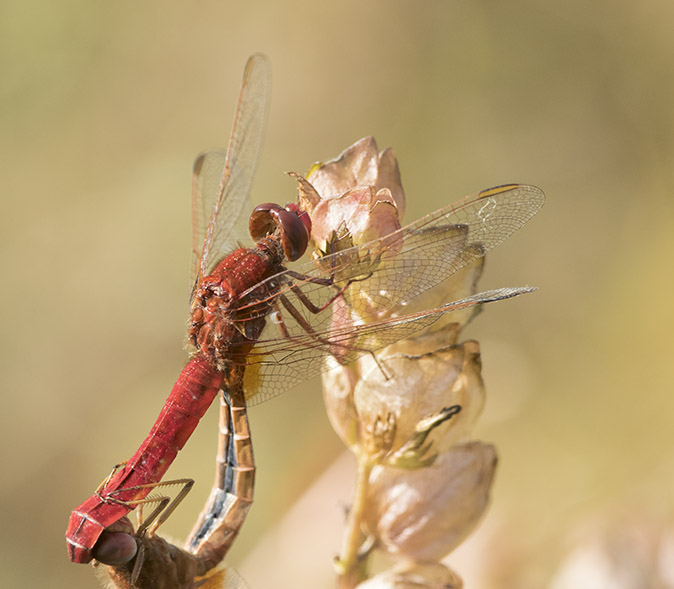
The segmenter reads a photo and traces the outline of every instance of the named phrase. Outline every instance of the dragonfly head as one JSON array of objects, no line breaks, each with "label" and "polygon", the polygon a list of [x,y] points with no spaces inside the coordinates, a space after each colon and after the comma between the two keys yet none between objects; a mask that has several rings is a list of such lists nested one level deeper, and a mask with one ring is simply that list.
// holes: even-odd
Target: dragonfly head
[{"label": "dragonfly head", "polygon": [[249,231],[252,238],[256,241],[273,234],[278,231],[285,257],[290,261],[295,261],[303,255],[308,245],[311,229],[311,221],[308,214],[293,203],[289,204],[284,208],[274,203],[266,203],[255,207],[249,221]]}]

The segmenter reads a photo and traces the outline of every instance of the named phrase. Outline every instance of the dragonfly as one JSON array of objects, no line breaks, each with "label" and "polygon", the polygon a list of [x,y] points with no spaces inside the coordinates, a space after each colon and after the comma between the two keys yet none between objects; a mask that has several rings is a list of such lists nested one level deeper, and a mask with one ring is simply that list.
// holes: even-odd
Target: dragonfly
[{"label": "dragonfly", "polygon": [[[297,261],[306,249],[312,224],[309,216],[292,203],[284,207],[268,203],[254,208],[247,225],[256,246],[240,249],[237,241],[251,206],[248,195],[262,138],[269,86],[269,67],[265,58],[257,54],[248,61],[227,151],[209,151],[196,158],[193,177],[193,282],[189,336],[195,353],[182,372],[152,430],[135,455],[108,479],[94,495],[73,511],[66,535],[71,561],[80,562],[106,558],[115,551],[105,541],[112,533],[129,531],[123,520],[132,509],[157,500],[147,496],[157,485],[216,395],[221,390],[221,424],[216,481],[209,501],[187,543],[187,549],[211,563],[221,559],[238,532],[252,501],[255,470],[247,420],[247,406],[264,401],[325,370],[323,360],[330,355],[345,364],[429,326],[449,312],[524,294],[533,290],[527,287],[496,289],[415,313],[387,316],[385,312],[403,308],[419,295],[442,282],[504,241],[537,213],[544,201],[543,191],[531,185],[509,184],[478,192],[379,239],[293,266],[286,263]],[[142,529],[151,533],[172,511],[162,503],[162,514]],[[112,557],[118,561],[135,557],[132,548]]]},{"label": "dragonfly", "polygon": [[[287,210],[275,205],[258,206],[251,216],[251,227],[258,242],[255,248],[236,248],[228,239],[246,204],[261,143],[269,97],[269,64],[263,55],[254,55],[247,61],[227,152],[214,150],[196,157],[193,174],[193,219],[194,223],[192,308],[194,337],[201,342],[201,348],[182,370],[150,433],[130,460],[117,466],[95,493],[72,512],[66,533],[69,557],[72,562],[85,563],[92,560],[117,565],[135,558],[138,542],[128,541],[129,524],[126,515],[133,509],[147,505],[158,505],[135,533],[137,537],[152,533],[170,515],[192,484],[188,479],[167,482],[184,486],[173,503],[166,497],[147,497],[162,484],[161,479],[220,390],[227,390],[228,411],[243,413],[243,424],[237,419],[239,427],[247,426],[241,379],[246,349],[256,332],[262,329],[264,317],[245,319],[246,311],[238,312],[237,306],[244,306],[248,297],[242,293],[263,279],[279,271],[285,259],[293,260],[302,255],[309,239],[309,219],[294,206]],[[252,488],[255,469],[246,469],[244,456],[240,476],[242,489]],[[212,332],[207,317],[211,317],[213,305],[228,307],[221,313],[230,317],[230,323],[214,320]],[[217,365],[211,355],[217,349],[223,356],[223,346],[232,349],[230,366]],[[245,440],[238,439],[237,452],[246,453]],[[243,324],[247,329],[240,331],[235,327]],[[203,550],[210,551],[207,542]]]}]

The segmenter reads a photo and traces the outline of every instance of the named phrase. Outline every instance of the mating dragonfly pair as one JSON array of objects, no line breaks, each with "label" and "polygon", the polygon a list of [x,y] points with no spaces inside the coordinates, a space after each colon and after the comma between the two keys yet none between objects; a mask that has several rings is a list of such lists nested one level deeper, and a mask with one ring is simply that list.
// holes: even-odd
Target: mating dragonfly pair
[{"label": "mating dragonfly pair", "polygon": [[[529,288],[506,288],[485,292],[429,310],[390,318],[380,313],[399,308],[497,246],[530,219],[544,203],[544,192],[533,186],[509,184],[474,194],[381,238],[289,268],[284,265],[302,258],[311,238],[311,218],[294,203],[285,207],[268,203],[255,208],[247,224],[255,244],[252,248],[237,248],[240,225],[251,209],[249,192],[262,139],[269,94],[269,67],[265,57],[255,54],[247,63],[227,152],[216,150],[201,154],[195,162],[193,181],[193,258],[190,339],[196,351],[182,371],[148,437],[131,459],[116,468],[95,494],[72,512],[66,535],[70,559],[74,562],[98,561],[118,565],[136,558],[136,538],[151,533],[169,516],[178,501],[147,496],[160,482],[218,392],[222,391],[216,482],[207,506],[188,539],[186,549],[202,561],[204,571],[216,565],[226,553],[243,522],[253,497],[254,467],[245,405],[261,402],[322,371],[326,355],[336,356],[343,364],[406,337],[452,311],[530,292]],[[151,504],[157,506],[136,532],[125,517],[136,507]],[[374,302],[370,316],[350,313],[355,297]],[[185,481],[178,500],[188,491],[192,481]],[[414,268],[413,281],[400,278]],[[357,260],[369,260],[366,271]]]}]

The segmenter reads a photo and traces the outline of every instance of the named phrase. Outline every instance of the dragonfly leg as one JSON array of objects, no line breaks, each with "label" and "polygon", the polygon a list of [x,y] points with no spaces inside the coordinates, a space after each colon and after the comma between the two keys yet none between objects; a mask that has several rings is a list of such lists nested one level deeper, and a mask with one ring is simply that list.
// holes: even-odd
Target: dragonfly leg
[{"label": "dragonfly leg", "polygon": [[100,483],[95,492],[95,494],[102,498],[100,493],[102,489],[104,489],[110,482],[114,476],[119,470],[119,469],[127,464],[127,460],[114,465],[109,475]]},{"label": "dragonfly leg", "polygon": [[[104,531],[92,551],[95,560],[108,565],[121,566],[135,558],[131,574],[132,584],[140,573],[144,560],[144,539],[153,537],[157,529],[173,512],[190,490],[194,483],[193,479],[180,479],[176,480],[152,483],[119,489],[101,497],[103,501],[123,505],[129,509],[137,509],[138,521],[138,526],[134,534],[131,529],[123,531],[113,528]],[[142,492],[169,485],[182,485],[181,491],[172,499],[168,496],[148,497],[126,500],[116,498],[115,494]],[[143,519],[142,508],[146,505],[156,505],[148,517]]]},{"label": "dragonfly leg", "polygon": [[[150,497],[140,500],[136,504],[139,516],[139,525],[136,531],[136,537],[140,538],[146,535],[152,537],[161,524],[167,520],[190,491],[194,483],[194,479],[177,479],[177,480],[162,482],[156,484],[155,488],[177,484],[181,484],[182,488],[172,501],[169,496],[162,496],[154,498]],[[131,582],[134,586],[138,579],[145,560],[145,544],[142,542],[138,542],[138,553],[131,574]],[[147,518],[141,522],[142,516],[142,509],[144,505],[154,504],[152,503],[159,503]]]},{"label": "dragonfly leg", "polygon": [[[313,339],[317,342],[331,348],[334,357],[338,359],[342,358],[348,354],[354,352],[370,354],[375,362],[387,379],[389,378],[388,373],[380,363],[373,352],[367,348],[359,348],[356,346],[344,344],[334,339],[327,340],[319,336],[290,300],[283,293],[277,297],[283,306],[303,330]],[[276,315],[274,320],[283,336],[291,341],[294,339],[286,327],[280,308],[275,304]],[[340,293],[330,300],[332,302],[342,294]],[[339,354],[337,350],[342,350],[344,354]]]},{"label": "dragonfly leg", "polygon": [[130,578],[132,586],[136,585],[138,579],[144,563],[145,561],[145,545],[141,541],[138,545],[138,550],[134,564],[132,569]]},{"label": "dragonfly leg", "polygon": [[349,279],[343,287],[338,288],[333,278],[328,279],[324,279],[302,275],[294,271],[288,270],[288,275],[299,280],[306,282],[328,286],[332,285],[337,289],[336,293],[320,306],[315,305],[304,293],[299,285],[293,284],[290,288],[307,310],[314,314],[322,312],[330,306],[336,300],[343,295],[352,284],[366,280],[372,276],[372,271],[365,276]]},{"label": "dragonfly leg", "polygon": [[[147,533],[151,535],[155,533],[158,527],[168,519],[189,492],[194,484],[194,479],[183,478],[173,480],[156,482],[129,487],[121,488],[106,494],[98,493],[103,501],[123,505],[131,509],[139,509],[139,525],[136,531],[137,537]],[[169,496],[164,495],[125,500],[116,498],[120,495],[124,495],[139,491],[143,492],[181,484],[182,488],[173,499]],[[142,510],[145,505],[157,505],[147,518],[143,518]]]}]

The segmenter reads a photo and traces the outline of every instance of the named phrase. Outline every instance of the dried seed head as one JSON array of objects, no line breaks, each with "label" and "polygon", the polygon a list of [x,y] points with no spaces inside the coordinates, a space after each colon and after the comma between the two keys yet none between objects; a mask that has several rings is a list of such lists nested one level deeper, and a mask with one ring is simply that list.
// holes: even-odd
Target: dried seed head
[{"label": "dried seed head", "polygon": [[[400,229],[400,219],[404,211],[405,197],[396,160],[391,148],[378,153],[375,138],[367,137],[352,145],[337,158],[322,164],[315,164],[305,179],[295,174],[291,174],[299,183],[298,205],[311,215],[312,225],[311,238],[317,250],[317,256],[339,252],[352,246],[363,244],[390,234]],[[398,245],[393,241],[382,245],[393,253]]]},{"label": "dried seed head", "polygon": [[322,375],[324,401],[328,417],[333,428],[347,446],[352,449],[360,443],[360,421],[356,410],[353,393],[358,381],[358,372],[352,368],[339,364],[335,358],[329,355],[326,359],[327,372]]},{"label": "dried seed head", "polygon": [[[311,214],[312,225],[311,238],[319,256],[338,252],[388,235],[400,229],[399,212],[388,187],[375,191],[374,186],[360,186],[351,189],[339,196],[331,199],[319,198]],[[396,244],[393,238],[382,242],[383,246],[395,253]],[[309,192],[308,181],[299,179],[301,188],[300,194]]]},{"label": "dried seed head", "polygon": [[[419,421],[447,407],[458,404],[462,407],[461,414],[432,434],[431,440],[436,440],[444,432],[453,432],[438,449],[446,448],[457,441],[466,439],[484,404],[485,391],[481,377],[481,366],[478,342],[466,342],[460,345],[456,344],[461,329],[474,313],[474,309],[450,313],[421,334],[401,341],[376,352],[376,362],[371,355],[366,354],[356,363],[346,367],[332,359],[328,362],[332,368],[323,374],[324,398],[328,414],[334,429],[350,448],[354,443],[359,420],[371,421],[392,411],[396,417],[397,436],[392,449],[397,450],[413,433]],[[394,309],[391,315],[432,307],[442,301],[464,298],[476,292],[476,283],[482,271],[483,258],[458,272],[440,287],[431,290],[413,300],[413,304],[399,310]]]},{"label": "dried seed head", "polygon": [[461,412],[431,432],[428,439],[433,445],[434,452],[440,452],[458,442],[469,439],[474,425],[484,406],[485,390],[482,378],[479,344],[471,340],[455,345],[456,331],[448,328],[443,331],[433,332],[399,342],[377,354],[378,365],[368,354],[351,367],[341,366],[332,357],[328,361],[334,368],[323,374],[324,399],[328,416],[335,430],[349,447],[360,444],[366,434],[366,425],[391,414],[395,417],[396,432],[390,448],[391,452],[397,451],[416,433],[419,422],[448,407],[460,405]]},{"label": "dried seed head", "polygon": [[370,480],[370,490],[366,509],[368,530],[377,540],[381,548],[393,554],[417,561],[437,562],[454,549],[472,532],[486,509],[497,460],[495,446],[475,441],[458,445],[439,455],[432,466],[411,471],[384,467],[375,467]]},{"label": "dried seed head", "polygon": [[441,424],[430,433],[427,441],[432,443],[434,452],[441,452],[456,443],[469,439],[474,425],[484,406],[485,392],[480,372],[479,345],[473,341],[452,345],[447,342],[455,336],[450,331],[444,331],[425,335],[398,343],[383,352],[377,357],[389,373],[388,377],[382,373],[381,369],[372,363],[366,369],[367,358],[361,362],[362,374],[354,389],[354,405],[361,421],[371,421],[377,416],[393,413],[396,420],[396,436],[391,448],[394,452],[402,447],[417,431],[419,422],[446,408],[457,405],[461,407],[461,412],[446,423]]},{"label": "dried seed head", "polygon": [[[398,164],[392,149],[388,148],[379,153],[374,137],[364,137],[346,149],[336,158],[321,164],[315,164],[307,175],[307,179],[311,182],[323,199],[330,199],[338,197],[353,188],[359,186],[373,186],[376,192],[383,188],[388,188],[402,218],[405,207],[405,196],[402,186]],[[307,209],[310,213],[312,208]]]},{"label": "dried seed head", "polygon": [[453,571],[440,563],[423,563],[405,562],[397,565],[392,569],[381,573],[358,585],[356,589],[463,589],[463,580]]}]

